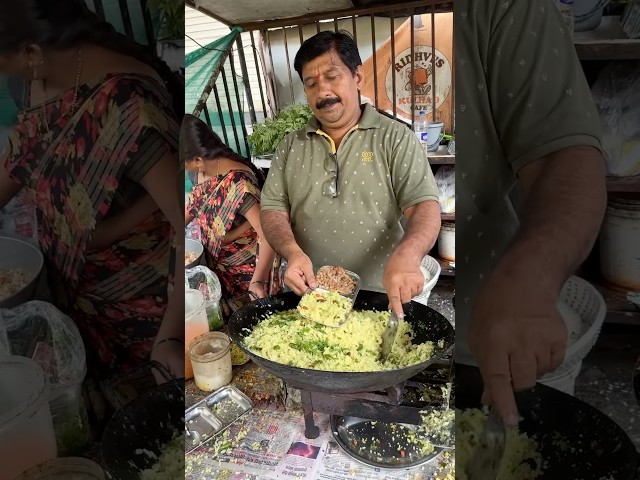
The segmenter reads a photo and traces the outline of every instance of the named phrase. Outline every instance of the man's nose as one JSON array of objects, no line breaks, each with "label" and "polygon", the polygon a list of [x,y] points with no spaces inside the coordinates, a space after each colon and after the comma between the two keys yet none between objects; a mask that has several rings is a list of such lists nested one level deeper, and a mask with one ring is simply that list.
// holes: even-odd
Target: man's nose
[{"label": "man's nose", "polygon": [[332,95],[331,87],[330,82],[322,78],[321,77],[318,81],[319,91],[320,96],[323,97],[331,97]]}]

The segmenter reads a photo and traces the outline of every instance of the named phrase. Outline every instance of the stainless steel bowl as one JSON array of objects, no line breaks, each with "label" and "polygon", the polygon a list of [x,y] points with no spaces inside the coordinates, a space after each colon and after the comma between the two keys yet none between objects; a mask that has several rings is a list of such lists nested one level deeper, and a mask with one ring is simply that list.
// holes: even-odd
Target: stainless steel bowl
[{"label": "stainless steel bowl", "polygon": [[19,269],[25,271],[28,281],[22,288],[12,295],[0,300],[0,308],[13,308],[23,303],[34,299],[44,264],[44,257],[38,248],[31,244],[23,240],[14,237],[0,236],[0,270],[9,269]]},{"label": "stainless steel bowl", "polygon": [[192,268],[201,264],[201,260],[204,252],[204,248],[202,244],[198,241],[190,238],[185,238],[185,254],[192,252],[198,253],[198,257],[192,262],[188,264],[184,264],[186,269]]}]

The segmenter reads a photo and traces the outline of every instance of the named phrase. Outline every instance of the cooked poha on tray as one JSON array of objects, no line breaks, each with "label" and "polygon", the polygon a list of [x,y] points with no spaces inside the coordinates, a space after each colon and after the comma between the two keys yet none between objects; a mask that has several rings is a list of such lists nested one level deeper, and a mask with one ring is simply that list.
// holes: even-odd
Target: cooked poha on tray
[{"label": "cooked poha on tray", "polygon": [[[294,309],[274,314],[256,325],[253,330],[244,340],[245,347],[257,355],[272,361],[297,367],[329,371],[352,372],[367,372],[398,369],[426,361],[433,356],[436,345],[432,342],[417,344],[412,343],[414,333],[410,324],[403,320],[399,321],[397,336],[390,355],[384,363],[380,361],[382,334],[389,320],[390,312],[364,311],[352,311],[346,321],[339,328],[328,327],[304,318]],[[439,347],[444,346],[441,340]]]}]

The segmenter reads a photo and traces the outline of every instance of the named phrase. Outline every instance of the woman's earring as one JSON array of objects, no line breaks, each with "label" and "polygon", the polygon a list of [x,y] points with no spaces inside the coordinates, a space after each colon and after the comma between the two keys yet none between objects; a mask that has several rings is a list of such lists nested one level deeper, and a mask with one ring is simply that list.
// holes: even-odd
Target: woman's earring
[{"label": "woman's earring", "polygon": [[33,80],[37,80],[38,78],[38,65],[42,65],[44,62],[44,60],[42,58],[37,64],[33,65]]}]

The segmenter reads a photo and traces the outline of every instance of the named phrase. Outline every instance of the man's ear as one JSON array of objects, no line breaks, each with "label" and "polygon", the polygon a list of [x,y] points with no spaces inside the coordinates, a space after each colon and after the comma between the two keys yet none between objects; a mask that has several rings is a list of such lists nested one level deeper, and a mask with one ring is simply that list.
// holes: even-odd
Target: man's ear
[{"label": "man's ear", "polygon": [[364,69],[362,65],[358,65],[356,68],[356,71],[354,76],[358,90],[361,90],[364,84]]}]

